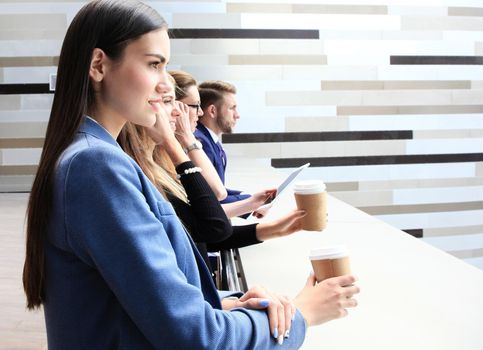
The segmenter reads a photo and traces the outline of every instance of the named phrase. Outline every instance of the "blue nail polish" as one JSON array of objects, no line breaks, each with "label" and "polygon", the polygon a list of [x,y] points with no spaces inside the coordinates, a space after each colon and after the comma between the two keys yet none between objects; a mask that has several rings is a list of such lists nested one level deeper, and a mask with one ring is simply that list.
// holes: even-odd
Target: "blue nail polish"
[{"label": "blue nail polish", "polygon": [[263,307],[268,307],[269,305],[269,300],[265,299],[261,299],[263,300],[260,300],[259,305]]},{"label": "blue nail polish", "polygon": [[277,342],[279,345],[283,345],[284,339],[284,338],[285,337],[281,336],[277,339]]},{"label": "blue nail polish", "polygon": [[273,337],[277,339],[278,337],[278,327],[276,327],[275,329],[274,327],[273,336]]},{"label": "blue nail polish", "polygon": [[290,329],[288,329],[285,333],[284,337],[287,338],[289,338],[290,334]]}]

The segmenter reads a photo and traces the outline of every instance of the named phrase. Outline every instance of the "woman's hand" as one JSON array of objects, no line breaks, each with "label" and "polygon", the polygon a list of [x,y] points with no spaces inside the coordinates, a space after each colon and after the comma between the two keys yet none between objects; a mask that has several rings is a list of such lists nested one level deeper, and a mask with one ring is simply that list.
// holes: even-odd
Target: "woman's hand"
[{"label": "woman's hand", "polygon": [[179,141],[183,148],[186,148],[194,143],[196,140],[191,129],[191,125],[189,115],[189,107],[185,104],[179,101],[175,101],[177,108],[180,112],[180,114],[176,120],[176,128],[175,135],[178,141]]},{"label": "woman's hand", "polygon": [[260,286],[249,288],[248,292],[238,299],[222,299],[223,310],[229,310],[235,308],[260,309],[267,309],[271,335],[281,344],[284,338],[288,337],[292,321],[296,311],[294,303],[287,297],[276,294]]},{"label": "woman's hand", "polygon": [[158,145],[164,146],[169,143],[176,142],[173,131],[170,124],[169,119],[169,115],[164,106],[160,103],[160,112],[156,114],[156,120],[154,125],[146,128],[148,134],[154,141]]},{"label": "woman's hand", "polygon": [[293,210],[292,212],[272,222],[268,223],[259,223],[256,227],[256,236],[259,241],[264,241],[273,238],[285,236],[301,230],[302,228],[302,219],[307,213],[303,210]]},{"label": "woman's hand", "polygon": [[352,285],[356,280],[354,276],[348,275],[326,279],[320,283],[316,283],[315,275],[311,274],[308,279],[304,287],[294,300],[295,304],[306,320],[309,326],[321,324],[328,321],[346,316],[348,313],[346,309],[357,306],[357,301],[352,297],[359,292],[359,287]]},{"label": "woman's hand", "polygon": [[268,189],[270,190],[266,190],[253,194],[249,199],[251,202],[250,207],[251,205],[251,209],[248,211],[254,211],[254,216],[258,218],[263,218],[267,213],[270,208],[270,206],[265,206],[265,208],[257,210],[255,210],[259,208],[264,204],[271,198],[274,198],[276,194],[277,190],[275,189]]}]

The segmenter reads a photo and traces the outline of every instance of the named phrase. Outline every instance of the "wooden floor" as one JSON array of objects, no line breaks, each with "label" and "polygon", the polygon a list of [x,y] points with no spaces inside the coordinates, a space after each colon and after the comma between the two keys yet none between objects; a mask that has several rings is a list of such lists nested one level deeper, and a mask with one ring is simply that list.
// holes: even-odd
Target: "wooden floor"
[{"label": "wooden floor", "polygon": [[25,235],[24,231],[25,213],[28,194],[14,194],[0,193],[0,311],[0,350],[46,349],[46,338],[43,311],[27,312],[25,305],[25,298],[22,287],[21,277],[25,253]]}]

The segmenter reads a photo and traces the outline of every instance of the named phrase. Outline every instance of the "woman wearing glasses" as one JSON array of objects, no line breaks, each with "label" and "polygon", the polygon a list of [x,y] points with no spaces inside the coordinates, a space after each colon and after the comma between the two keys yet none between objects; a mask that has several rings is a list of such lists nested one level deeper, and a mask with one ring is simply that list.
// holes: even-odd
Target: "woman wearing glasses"
[{"label": "woman wearing glasses", "polygon": [[[176,82],[176,99],[189,107],[189,122],[181,118],[177,124],[177,138],[182,144],[188,144],[185,149],[194,163],[203,169],[205,178],[215,193],[221,192],[219,186],[223,186],[223,192],[226,198],[227,193],[226,189],[211,162],[202,149],[202,145],[198,140],[191,144],[198,119],[203,116],[203,111],[200,106],[201,102],[196,80],[189,73],[178,70],[169,72]],[[271,189],[258,192],[253,194],[248,198],[235,202],[222,204],[223,209],[229,218],[243,215],[253,212],[258,208],[263,205],[268,198],[274,194],[275,190]],[[258,218],[264,217],[264,213],[257,213]],[[199,150],[193,152],[190,150]],[[217,194],[218,199],[222,201]]]}]

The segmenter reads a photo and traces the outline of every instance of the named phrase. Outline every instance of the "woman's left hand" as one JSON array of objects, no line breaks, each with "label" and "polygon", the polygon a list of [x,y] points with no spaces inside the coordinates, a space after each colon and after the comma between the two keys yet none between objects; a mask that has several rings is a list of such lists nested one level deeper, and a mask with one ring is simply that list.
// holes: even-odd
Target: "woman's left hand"
[{"label": "woman's left hand", "polygon": [[256,235],[258,240],[263,241],[273,238],[286,236],[302,229],[302,219],[307,213],[303,210],[293,210],[292,212],[278,219],[271,222],[263,223],[259,223],[256,228]]},{"label": "woman's left hand", "polygon": [[279,343],[283,343],[283,337],[288,338],[293,318],[296,312],[296,308],[291,299],[287,297],[276,294],[260,286],[256,286],[249,289],[243,296],[238,299],[223,299],[222,302],[223,310],[230,310],[234,308],[261,309],[267,309],[270,327],[270,331],[273,337],[277,339]]}]

